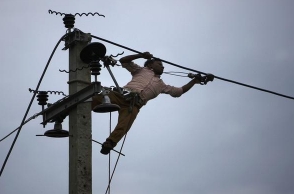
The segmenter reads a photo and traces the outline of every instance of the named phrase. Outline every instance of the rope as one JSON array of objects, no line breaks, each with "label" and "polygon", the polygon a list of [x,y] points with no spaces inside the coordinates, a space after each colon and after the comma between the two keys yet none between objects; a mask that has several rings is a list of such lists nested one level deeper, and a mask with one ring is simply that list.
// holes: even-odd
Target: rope
[{"label": "rope", "polygon": [[162,72],[169,75],[172,75],[182,77],[188,77],[188,75],[184,75],[186,76],[182,75],[178,75],[179,73],[183,74],[187,74],[189,73],[179,72],[174,72],[170,71],[172,72]]},{"label": "rope", "polygon": [[[250,88],[254,89],[268,93],[269,93],[282,97],[294,100],[294,97],[282,94],[268,90],[253,86],[239,82],[224,78],[217,76],[213,76],[217,79],[235,84]],[[116,46],[120,47],[138,54],[142,54],[143,53],[136,50],[130,48],[116,43],[99,37],[92,35],[90,36],[92,37],[102,41],[112,44]],[[196,70],[182,66],[176,64],[162,59],[159,59],[163,62],[174,66],[179,68],[194,72],[206,75],[208,74],[197,70]],[[160,58],[152,57],[158,59]]]}]

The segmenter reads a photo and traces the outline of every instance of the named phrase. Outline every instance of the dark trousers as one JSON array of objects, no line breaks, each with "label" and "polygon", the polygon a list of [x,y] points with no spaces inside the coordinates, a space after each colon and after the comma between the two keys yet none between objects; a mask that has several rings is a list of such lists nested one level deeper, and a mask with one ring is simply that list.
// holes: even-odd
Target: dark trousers
[{"label": "dark trousers", "polygon": [[[132,106],[131,110],[130,111],[130,107],[132,103],[131,101],[126,101],[124,97],[120,94],[116,92],[111,91],[108,95],[111,101],[111,103],[116,104],[120,106],[120,109],[118,113],[118,122],[115,128],[111,133],[107,140],[110,140],[115,143],[115,145],[119,142],[124,135],[128,132],[137,116],[141,107],[136,105]],[[91,98],[93,99],[92,104],[92,109],[96,106],[102,103],[103,97],[102,95],[98,95]]]}]

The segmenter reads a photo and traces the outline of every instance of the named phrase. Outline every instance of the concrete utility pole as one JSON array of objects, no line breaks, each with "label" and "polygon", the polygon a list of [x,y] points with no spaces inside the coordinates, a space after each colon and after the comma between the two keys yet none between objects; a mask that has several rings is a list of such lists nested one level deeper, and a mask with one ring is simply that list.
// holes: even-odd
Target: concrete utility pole
[{"label": "concrete utility pole", "polygon": [[[74,109],[70,111],[69,116],[69,135],[70,133],[69,142],[69,194],[92,194],[92,146],[91,113],[91,102],[85,102],[83,103],[79,103]],[[86,34],[78,30],[74,30],[67,38],[66,43],[69,49],[69,69],[72,70],[88,65],[83,63],[80,58],[80,53],[83,48],[90,42],[91,38],[90,34]],[[79,70],[75,72],[70,72],[69,77],[69,94],[71,95],[91,84],[91,75],[89,69],[85,68],[83,70]]]}]

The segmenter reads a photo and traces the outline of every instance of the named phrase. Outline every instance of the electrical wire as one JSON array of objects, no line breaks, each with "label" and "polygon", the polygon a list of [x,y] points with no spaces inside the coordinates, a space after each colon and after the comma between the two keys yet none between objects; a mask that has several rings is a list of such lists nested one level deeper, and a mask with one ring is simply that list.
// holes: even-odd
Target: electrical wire
[{"label": "electrical wire", "polygon": [[[109,153],[109,157],[108,172],[108,181],[109,187],[108,194],[110,194],[110,189],[111,175],[111,153]],[[110,111],[109,127],[109,136],[111,133],[112,125],[111,127],[112,119],[112,115]]]},{"label": "electrical wire", "polygon": [[[110,194],[110,188],[111,182],[119,160],[120,159],[120,155],[126,156],[125,155],[121,153],[126,139],[127,134],[125,134],[121,147],[119,152],[113,149],[113,151],[117,152],[118,153],[120,154],[118,156],[113,170],[111,174],[111,172],[110,167],[111,169],[111,153],[109,153],[108,170],[109,175],[108,176],[108,184],[105,194]],[[111,133],[111,130],[112,126],[111,128],[112,119],[111,112],[110,112],[109,129],[109,133]],[[100,144],[101,146],[102,144],[94,140],[91,141],[93,141]]]},{"label": "electrical wire", "polygon": [[[25,123],[25,121],[31,107],[37,93],[33,93],[33,95],[30,101],[26,111],[22,120],[20,126],[17,130],[17,133],[14,139],[7,155],[1,169],[0,173],[0,177],[1,177],[7,162],[18,137],[22,128],[22,127]],[[60,43],[67,35],[68,34],[66,34],[62,36],[57,43],[52,52],[45,67],[37,85],[35,91],[38,91],[42,81],[48,68],[52,58],[56,50]]]},{"label": "electrical wire", "polygon": [[[37,118],[38,116],[42,114],[43,111],[42,111],[38,113],[37,113],[29,118],[29,119],[26,120],[22,126],[26,124],[33,119]],[[7,138],[15,132],[21,127],[19,125],[19,127],[12,131],[7,135],[1,139],[0,138],[0,142]],[[54,104],[58,103],[69,97],[70,96],[66,96],[65,94],[65,97],[55,102]]]},{"label": "electrical wire", "polygon": [[[1,169],[0,173],[0,177],[1,177],[7,162],[18,137],[23,126],[28,122],[33,119],[34,116],[38,116],[39,115],[35,115],[27,120],[26,119],[26,118],[34,100],[36,95],[36,93],[34,93],[28,106],[23,118],[19,127],[3,138],[0,141],[1,142],[16,131],[17,131],[17,133],[15,137],[7,155]],[[294,100],[294,97],[267,90],[239,82],[224,78],[217,76],[214,78],[224,81],[250,88],[269,93],[279,96]],[[35,90],[38,91],[39,88],[47,70],[54,54],[61,41],[68,35],[64,34],[57,43],[52,52],[45,67],[37,85]],[[131,51],[135,53],[142,54],[142,52],[141,52],[105,39],[92,35],[91,34],[92,37],[97,39],[114,45],[125,49]],[[196,70],[182,66],[176,64],[162,59],[159,59],[163,62],[174,66],[179,68],[198,73],[202,74],[207,75],[206,73]],[[111,175],[111,177],[109,172],[109,181],[107,189],[105,193],[109,192],[110,194],[110,184],[117,166],[121,154],[119,154],[119,155],[116,161],[115,166]],[[177,76],[186,77],[188,76],[184,76],[175,74],[176,73],[184,73],[182,72],[165,72],[165,73]],[[119,152],[120,153],[121,153],[124,143],[125,143],[126,135],[125,136],[122,145]],[[109,169],[110,167],[110,155],[109,157]],[[152,57],[155,58],[157,57]]]},{"label": "electrical wire", "polygon": [[[40,114],[41,116],[41,112],[40,112],[36,114],[31,117],[25,121],[23,125],[22,126],[24,125],[33,119],[37,118]],[[0,138],[0,142],[7,138],[19,129],[21,126],[20,126],[14,130],[7,135],[1,139]]]},{"label": "electrical wire", "polygon": [[[183,74],[187,74],[189,73],[174,71],[171,71],[167,72],[162,72],[169,75],[171,75],[183,77],[187,77],[189,76],[177,75],[178,73]],[[7,138],[19,129],[22,126],[19,126],[19,127],[12,131],[1,139],[0,138],[0,142]],[[27,123],[33,119],[34,119],[40,115],[42,113],[40,112],[36,114],[31,117],[25,121],[23,125],[27,124]],[[65,96],[67,96],[62,92],[58,92],[61,93]],[[29,89],[30,92],[33,91],[35,90]],[[52,91],[49,91],[49,92],[53,92]],[[53,91],[54,92],[55,92],[57,91]],[[110,118],[111,120],[111,117]]]},{"label": "electrical wire", "polygon": [[[105,194],[107,194],[107,193],[110,188],[110,184],[112,180],[114,173],[118,164],[118,162],[120,158],[121,154],[119,154],[116,161],[115,165],[110,178],[109,181]],[[119,152],[121,153],[126,139],[127,134],[125,134],[121,147]]]},{"label": "electrical wire", "polygon": [[[218,76],[214,76],[214,78],[224,81],[239,85],[253,89],[268,93],[282,97],[294,100],[294,97],[286,95],[268,90],[257,87],[239,82],[232,80],[224,78]],[[92,35],[91,36],[91,37],[114,45],[120,47],[138,54],[142,54],[143,53],[136,50],[130,48],[116,43],[99,37]],[[208,74],[197,70],[196,70],[182,66],[176,64],[159,58],[154,57],[152,58],[159,59],[163,62],[174,66],[179,68],[194,72],[206,75]]]},{"label": "electrical wire", "polygon": [[[111,150],[123,156],[124,156],[126,155],[114,149]],[[93,139],[92,140],[92,141],[98,144],[102,145],[103,144]]]}]

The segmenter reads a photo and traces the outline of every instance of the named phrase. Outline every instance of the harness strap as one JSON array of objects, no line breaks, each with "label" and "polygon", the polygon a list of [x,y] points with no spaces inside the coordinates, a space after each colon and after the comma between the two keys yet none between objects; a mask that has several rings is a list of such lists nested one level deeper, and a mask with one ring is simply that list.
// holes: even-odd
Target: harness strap
[{"label": "harness strap", "polygon": [[131,113],[135,104],[137,94],[136,96],[135,94],[133,98],[130,102],[129,113]]},{"label": "harness strap", "polygon": [[129,113],[130,112],[132,112],[134,106],[137,105],[138,108],[141,108],[143,105],[143,101],[140,97],[138,93],[132,93],[134,92],[130,93],[128,96],[127,95],[125,99],[128,101],[130,101]]}]

